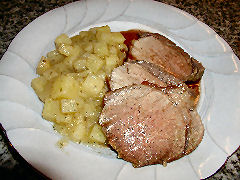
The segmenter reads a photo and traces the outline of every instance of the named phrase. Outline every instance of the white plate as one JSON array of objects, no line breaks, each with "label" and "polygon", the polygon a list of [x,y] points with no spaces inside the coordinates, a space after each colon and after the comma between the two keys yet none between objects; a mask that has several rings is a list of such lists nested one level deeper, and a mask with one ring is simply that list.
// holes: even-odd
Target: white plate
[{"label": "white plate", "polygon": [[[175,8],[158,2],[133,0],[101,0],[91,0],[77,2],[55,9],[39,17],[23,29],[14,39],[0,62],[0,121],[5,129],[12,144],[27,161],[47,176],[54,179],[92,179],[116,180],[129,179],[135,180],[146,179],[194,179],[205,178],[216,172],[229,156],[239,145],[240,136],[239,132],[240,126],[239,116],[240,112],[240,87],[239,60],[227,43],[206,25],[187,13]],[[202,142],[194,152],[187,156],[171,163],[166,167],[157,165],[134,169],[131,164],[116,158],[116,154],[109,150],[104,150],[71,143],[62,150],[55,146],[60,136],[52,130],[51,124],[41,118],[42,104],[35,94],[30,85],[31,80],[36,77],[35,69],[40,57],[54,48],[54,40],[61,32],[72,36],[81,30],[94,26],[109,24],[113,31],[127,30],[135,28],[158,32],[168,37],[180,46],[192,56],[202,62],[206,69],[202,82],[201,100],[198,109],[205,127],[205,134]]]}]

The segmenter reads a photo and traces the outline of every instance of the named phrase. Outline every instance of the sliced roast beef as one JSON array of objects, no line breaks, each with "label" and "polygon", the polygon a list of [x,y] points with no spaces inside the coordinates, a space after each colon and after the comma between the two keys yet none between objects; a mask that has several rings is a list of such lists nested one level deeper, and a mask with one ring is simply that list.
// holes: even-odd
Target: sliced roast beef
[{"label": "sliced roast beef", "polygon": [[129,86],[110,93],[105,97],[105,104],[99,121],[103,128],[103,130],[107,137],[109,144],[118,152],[118,156],[123,159],[132,163],[136,167],[154,164],[161,164],[165,162],[170,162],[183,156],[185,145],[185,139],[187,123],[184,118],[182,107],[173,105],[166,93],[146,85],[137,85],[133,86]]},{"label": "sliced roast beef", "polygon": [[159,34],[153,33],[142,33],[140,38],[138,40],[134,40],[130,49],[130,57],[135,60],[143,60],[154,64],[163,69],[177,78],[183,81],[196,81],[200,79],[204,71],[204,67],[196,60],[188,55],[184,50],[179,47],[174,43],[165,37]]},{"label": "sliced roast beef", "polygon": [[179,107],[182,107],[182,113],[184,114],[184,118],[187,124],[186,137],[186,141],[184,153],[185,155],[190,153],[194,150],[195,150],[202,140],[204,133],[204,127],[202,123],[201,119],[197,111],[195,105],[196,107],[195,101],[189,91],[184,91],[184,89],[180,88],[172,88],[165,91],[168,95],[171,102],[175,105]]},{"label": "sliced roast beef", "polygon": [[132,163],[134,167],[140,167],[155,164],[163,164],[180,158],[185,155],[190,153],[198,146],[202,139],[204,132],[204,128],[196,109],[199,96],[199,84],[196,83],[201,79],[204,69],[200,63],[192,58],[179,47],[166,38],[158,34],[146,33],[142,32],[138,34],[140,38],[133,41],[130,51],[128,62],[121,66],[113,70],[109,83],[111,91],[107,93],[104,100],[105,104],[101,114],[99,122],[103,129],[109,143],[118,153],[119,158],[121,158]]},{"label": "sliced roast beef", "polygon": [[135,61],[131,60],[128,62],[136,63],[140,64],[143,68],[152,74],[165,83],[166,83],[167,86],[173,86],[177,87],[179,86],[183,86],[184,82],[170,74],[166,71],[165,70],[165,69],[158,66],[152,63],[151,63],[144,61]]},{"label": "sliced roast beef", "polygon": [[140,84],[145,81],[155,84],[161,87],[167,87],[167,84],[163,81],[157,77],[147,70],[140,64],[136,63],[127,62],[123,65],[118,67],[113,70],[109,84],[110,84],[110,89],[113,91],[120,88],[136,84]]},{"label": "sliced roast beef", "polygon": [[155,84],[160,87],[174,86],[178,87],[179,86],[186,86],[182,81],[176,78],[163,70],[160,70],[159,68],[152,64],[144,61],[132,61],[128,62],[125,62],[124,65],[120,66],[119,67],[114,69],[111,75],[110,84],[110,86],[111,90],[115,90],[123,87],[136,84],[140,84],[145,81],[149,82],[150,83]]},{"label": "sliced roast beef", "polygon": [[[159,68],[152,64],[144,61],[131,61],[129,62],[125,62],[124,65],[118,67],[114,69],[111,75],[110,82],[109,81],[110,87],[110,89],[113,91],[120,88],[132,85],[141,84],[152,84],[157,86],[158,87],[163,88],[167,87],[169,95],[171,92],[178,91],[179,96],[175,96],[175,100],[182,101],[181,99],[183,95],[187,95],[188,97],[187,101],[188,103],[192,103],[195,107],[197,103],[196,99],[198,96],[192,93],[192,89],[189,89],[185,83],[168,73],[163,70],[160,70]],[[177,93],[172,93],[173,96]],[[178,87],[176,90],[174,88]]]}]

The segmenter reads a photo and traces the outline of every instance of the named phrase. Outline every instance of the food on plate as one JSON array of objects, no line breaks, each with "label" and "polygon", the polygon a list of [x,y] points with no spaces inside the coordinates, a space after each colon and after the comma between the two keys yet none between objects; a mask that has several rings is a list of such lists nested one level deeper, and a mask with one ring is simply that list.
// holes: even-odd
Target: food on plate
[{"label": "food on plate", "polygon": [[72,141],[104,145],[106,138],[102,131],[102,129],[98,122],[99,116],[102,110],[103,102],[103,98],[108,89],[106,79],[114,68],[122,64],[126,56],[127,47],[124,43],[125,38],[123,36],[120,32],[111,32],[109,26],[92,28],[88,31],[82,31],[77,35],[70,38],[67,34],[62,34],[56,38],[55,43],[56,49],[48,53],[46,57],[42,57],[37,67],[37,71],[38,77],[32,80],[32,86],[39,98],[44,102],[44,106],[42,114],[43,118],[54,123],[54,128],[60,133]]},{"label": "food on plate", "polygon": [[178,159],[194,151],[202,140],[204,133],[204,127],[196,109],[199,99],[200,91],[199,87],[204,68],[201,63],[191,57],[182,49],[165,37],[159,34],[133,30],[121,32],[111,32],[109,26],[104,26],[90,29],[70,38],[65,34],[58,36],[55,41],[56,49],[48,53],[46,57],[42,57],[37,68],[38,77],[32,80],[32,87],[44,104],[42,115],[47,120],[53,122],[56,130],[72,141],[111,146],[118,154],[118,157],[132,163],[134,167],[139,167],[156,164],[164,164]]},{"label": "food on plate", "polygon": [[199,83],[204,71],[204,67],[196,60],[192,58],[179,47],[166,38],[158,34],[148,33],[140,31],[130,31],[132,40],[133,41],[129,41],[127,32],[123,32],[129,45],[128,60],[123,65],[118,67],[113,70],[109,83],[112,91],[108,92],[105,96],[104,103],[105,105],[102,111],[99,121],[107,138],[108,143],[117,151],[119,157],[132,163],[134,167],[140,167],[155,164],[164,164],[180,158],[192,152],[200,143],[204,134],[204,128],[199,115],[196,110],[196,106],[199,99]]}]

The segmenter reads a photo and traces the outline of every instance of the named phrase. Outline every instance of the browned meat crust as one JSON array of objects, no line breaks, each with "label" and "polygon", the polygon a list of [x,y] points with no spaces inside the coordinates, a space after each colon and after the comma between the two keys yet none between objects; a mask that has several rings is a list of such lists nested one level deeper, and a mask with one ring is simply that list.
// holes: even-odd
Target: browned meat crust
[{"label": "browned meat crust", "polygon": [[196,60],[188,55],[184,50],[179,47],[174,43],[165,37],[159,34],[153,33],[141,33],[139,40],[135,40],[130,48],[130,52],[131,56],[134,60],[143,60],[154,64],[160,67],[177,78],[184,81],[196,81],[200,79],[204,71],[204,67]]}]

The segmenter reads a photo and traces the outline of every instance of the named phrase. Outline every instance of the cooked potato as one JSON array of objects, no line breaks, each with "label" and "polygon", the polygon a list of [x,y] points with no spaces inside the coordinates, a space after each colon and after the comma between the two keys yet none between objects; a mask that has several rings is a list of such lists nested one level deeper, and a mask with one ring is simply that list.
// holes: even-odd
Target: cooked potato
[{"label": "cooked potato", "polygon": [[111,73],[112,69],[113,69],[119,65],[120,64],[119,60],[120,61],[117,55],[115,55],[111,54],[110,56],[106,57],[106,71],[109,75]]},{"label": "cooked potato", "polygon": [[44,119],[54,122],[54,129],[73,141],[77,142],[104,144],[106,139],[98,122],[99,116],[102,110],[103,97],[108,90],[106,79],[111,73],[114,68],[122,64],[126,54],[127,46],[123,43],[125,39],[120,32],[111,32],[109,26],[104,26],[102,27],[91,28],[89,31],[82,31],[77,35],[70,38],[66,34],[62,34],[56,38],[55,43],[56,49],[48,53],[46,57],[42,57],[37,67],[37,73],[41,76],[32,80],[32,86],[39,98],[45,103],[42,114]]},{"label": "cooked potato", "polygon": [[77,110],[77,105],[75,100],[73,99],[61,99],[61,109],[63,113],[72,113],[77,112],[78,108]]},{"label": "cooked potato", "polygon": [[74,128],[72,129],[74,129],[71,135],[72,139],[77,142],[80,142],[85,140],[87,135],[86,121],[85,123],[85,121],[81,121],[77,124],[76,124]]},{"label": "cooked potato", "polygon": [[100,78],[94,75],[89,75],[85,80],[82,85],[82,89],[90,96],[96,97],[102,90],[104,86],[104,81]]},{"label": "cooked potato", "polygon": [[33,79],[31,83],[32,88],[34,89],[38,96],[41,100],[42,101],[44,102],[46,98],[50,97],[49,96],[49,93],[48,93],[50,89],[49,82],[42,76],[39,77],[34,79]]},{"label": "cooked potato", "polygon": [[125,40],[124,36],[120,33],[116,32],[112,32],[111,37],[112,35],[112,40],[111,38],[112,42],[120,44],[123,44]]},{"label": "cooked potato", "polygon": [[74,70],[77,72],[81,72],[87,69],[87,60],[85,59],[79,59],[75,61],[73,65]]},{"label": "cooked potato", "polygon": [[62,34],[58,36],[55,40],[55,45],[58,46],[62,44],[71,45],[72,44],[72,40],[65,34]]},{"label": "cooked potato", "polygon": [[49,60],[46,58],[42,56],[42,57],[37,67],[37,74],[42,75],[45,71],[49,69],[51,65]]},{"label": "cooked potato", "polygon": [[57,72],[52,68],[51,68],[47,70],[43,73],[43,77],[47,80],[50,80],[58,76],[59,75],[58,72]]},{"label": "cooked potato", "polygon": [[88,57],[88,58],[86,66],[89,70],[92,70],[90,71],[96,74],[102,67],[103,67],[105,63],[103,59],[98,56],[94,54],[90,54]]},{"label": "cooked potato", "polygon": [[73,63],[77,60],[75,59],[78,59],[80,55],[83,51],[79,46],[74,46],[69,52],[68,58],[67,56],[64,60],[64,63],[70,67],[71,68],[73,67]]},{"label": "cooked potato", "polygon": [[106,42],[102,41],[103,42],[97,42],[93,44],[94,52],[95,54],[99,54],[98,55],[103,57],[104,56],[108,55],[109,54],[108,47]]},{"label": "cooked potato", "polygon": [[70,121],[71,117],[68,116],[63,114],[62,112],[61,114],[60,108],[60,104],[59,100],[57,100],[47,99],[45,102],[42,114],[43,118],[48,119],[46,120],[54,121],[52,122],[57,121],[59,123],[66,123]]},{"label": "cooked potato", "polygon": [[54,99],[68,98],[73,99],[78,97],[79,85],[78,81],[73,78],[73,77],[65,75],[61,75],[63,76],[59,76],[54,83],[53,86],[51,94],[51,97]]},{"label": "cooked potato", "polygon": [[50,64],[55,64],[60,62],[64,60],[65,56],[61,54],[56,50],[52,50],[54,51],[51,51],[47,53],[47,59],[52,63]]},{"label": "cooked potato", "polygon": [[65,44],[61,44],[57,47],[59,48],[57,49],[59,53],[61,53],[63,55],[68,56],[73,55],[74,51],[73,47],[70,45]]},{"label": "cooked potato", "polygon": [[101,143],[104,143],[106,140],[106,138],[102,131],[102,129],[100,125],[96,124],[95,124],[92,129],[90,136],[90,138],[94,141]]},{"label": "cooked potato", "polygon": [[41,77],[38,77],[32,80],[31,85],[34,90],[38,92],[42,92],[43,91],[45,86],[47,82],[47,81],[43,76],[39,76]]}]

